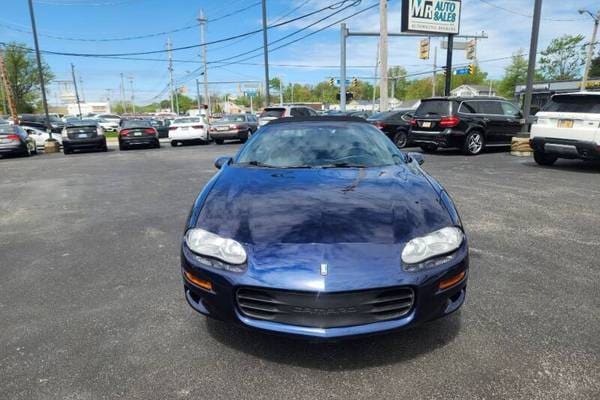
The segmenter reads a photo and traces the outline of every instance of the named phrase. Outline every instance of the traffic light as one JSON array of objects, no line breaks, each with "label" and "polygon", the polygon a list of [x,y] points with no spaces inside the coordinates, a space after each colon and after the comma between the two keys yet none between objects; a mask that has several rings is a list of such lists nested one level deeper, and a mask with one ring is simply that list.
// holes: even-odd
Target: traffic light
[{"label": "traffic light", "polygon": [[352,85],[353,87],[357,87],[358,85],[358,79],[355,77],[353,77],[352,80]]},{"label": "traffic light", "polygon": [[467,42],[467,45],[465,49],[466,55],[466,59],[472,60],[476,58],[476,39],[472,39]]},{"label": "traffic light", "polygon": [[473,64],[469,64],[468,68],[469,74],[470,75],[474,75],[475,73],[475,65]]},{"label": "traffic light", "polygon": [[335,82],[334,78],[330,78],[329,81],[329,86],[333,87]]},{"label": "traffic light", "polygon": [[420,40],[419,51],[419,58],[425,60],[429,59],[430,49],[430,40],[431,39],[428,38]]}]

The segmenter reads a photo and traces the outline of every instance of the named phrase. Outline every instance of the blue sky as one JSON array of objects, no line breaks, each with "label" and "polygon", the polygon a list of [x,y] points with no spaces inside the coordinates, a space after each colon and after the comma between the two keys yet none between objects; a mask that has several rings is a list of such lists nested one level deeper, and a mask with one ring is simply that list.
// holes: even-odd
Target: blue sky
[{"label": "blue sky", "polygon": [[[195,27],[170,34],[134,40],[102,42],[96,41],[74,41],[49,37],[54,36],[91,40],[120,38],[158,33],[193,25],[202,7],[208,19],[207,40],[211,41],[261,28],[261,9],[256,0],[168,0],[34,0],[41,48],[45,50],[78,53],[120,53],[162,50],[169,35],[175,47],[199,44],[199,29]],[[463,12],[461,20],[461,34],[472,34],[485,31],[490,37],[480,42],[478,53],[482,68],[493,78],[500,78],[508,60],[485,61],[509,56],[520,49],[528,50],[533,0],[463,0]],[[82,79],[85,97],[87,101],[104,100],[109,93],[116,100],[119,94],[120,73],[133,77],[137,102],[144,104],[159,95],[168,82],[166,53],[138,57],[157,59],[161,61],[140,61],[49,55],[44,56],[58,79],[70,79],[70,63],[74,63]],[[339,64],[339,27],[337,25],[270,54],[271,76],[280,76],[284,82],[314,83],[339,74],[339,68],[330,68]],[[592,28],[592,19],[576,13],[581,7],[596,11],[598,0],[544,0],[539,48],[544,48],[552,38],[564,34],[584,34],[588,41]],[[0,41],[19,41],[32,47],[32,34],[24,32],[31,28],[26,0],[8,0],[0,17]],[[348,44],[348,76],[372,76],[376,58],[376,38],[350,38]],[[390,38],[390,65],[401,65],[414,74],[429,70],[432,62],[417,59],[417,38]],[[208,75],[210,81],[263,80],[262,53],[256,52],[257,57],[240,64],[234,64],[221,67],[211,66]],[[269,21],[286,20],[327,6],[340,0],[267,0]],[[262,46],[262,35],[256,34],[243,39],[207,46],[208,61],[229,57]],[[187,61],[174,63],[174,77],[195,95],[194,77],[186,73],[199,67],[200,48],[173,52],[173,59]],[[379,26],[378,7],[347,21],[351,31],[377,31]],[[279,39],[334,11],[329,11],[269,31],[270,41]],[[378,2],[374,0],[362,0],[362,2],[288,39],[293,39],[314,31],[336,20]],[[400,32],[400,0],[390,0],[389,5],[389,32]],[[211,85],[211,92],[235,93],[236,84]],[[210,21],[242,8],[249,8],[234,16],[211,22]],[[464,54],[455,52],[454,63],[465,63]],[[439,50],[438,61],[445,58],[445,51]],[[297,7],[296,12],[284,16]],[[56,99],[51,93],[50,102]],[[128,96],[130,84],[126,84]]]}]

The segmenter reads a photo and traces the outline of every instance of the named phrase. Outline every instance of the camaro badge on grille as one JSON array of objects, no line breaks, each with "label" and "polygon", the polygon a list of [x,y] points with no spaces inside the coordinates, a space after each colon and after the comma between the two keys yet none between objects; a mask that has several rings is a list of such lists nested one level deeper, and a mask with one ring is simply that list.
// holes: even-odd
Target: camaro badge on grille
[{"label": "camaro badge on grille", "polygon": [[328,273],[328,265],[326,263],[322,263],[320,266],[320,272],[322,276],[326,276]]}]

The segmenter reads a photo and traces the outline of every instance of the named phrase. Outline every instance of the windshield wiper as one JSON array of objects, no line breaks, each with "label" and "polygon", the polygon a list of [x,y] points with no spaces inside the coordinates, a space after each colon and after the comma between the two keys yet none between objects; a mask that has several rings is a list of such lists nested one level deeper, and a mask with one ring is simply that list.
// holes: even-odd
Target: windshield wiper
[{"label": "windshield wiper", "polygon": [[367,166],[363,164],[356,164],[341,162],[343,163],[338,163],[324,164],[319,166],[319,168],[366,168]]},{"label": "windshield wiper", "polygon": [[240,163],[236,163],[239,165],[247,165],[259,167],[270,168],[278,168],[278,167],[268,164],[258,161],[253,160],[253,161],[244,162]]}]

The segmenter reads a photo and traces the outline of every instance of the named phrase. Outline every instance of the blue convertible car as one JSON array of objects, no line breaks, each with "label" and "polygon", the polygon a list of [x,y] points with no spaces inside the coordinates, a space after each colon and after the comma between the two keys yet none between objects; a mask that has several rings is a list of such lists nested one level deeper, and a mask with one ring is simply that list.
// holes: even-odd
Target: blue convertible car
[{"label": "blue convertible car", "polygon": [[185,297],[192,308],[205,315],[263,331],[319,339],[328,339],[373,334],[402,328],[445,316],[457,310],[464,303],[468,270],[468,245],[459,216],[451,199],[440,184],[420,168],[423,159],[419,153],[403,153],[379,130],[360,119],[339,117],[282,118],[262,127],[233,158],[220,158],[214,163],[219,170],[198,196],[188,219],[181,252]]}]

